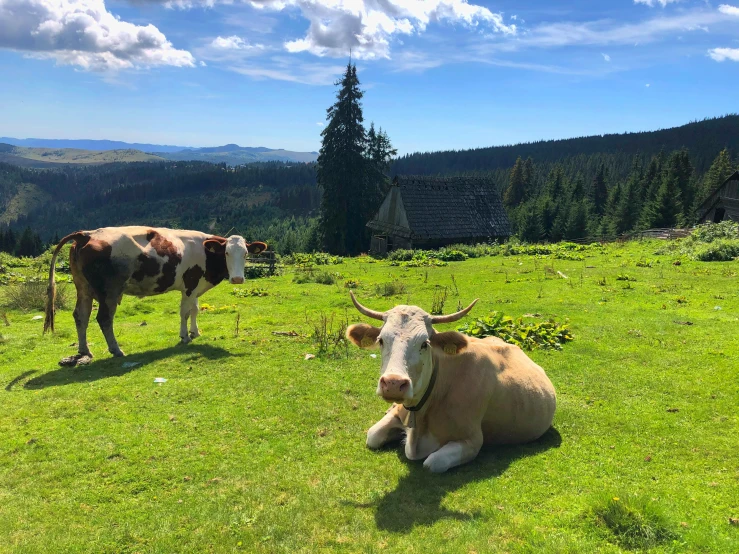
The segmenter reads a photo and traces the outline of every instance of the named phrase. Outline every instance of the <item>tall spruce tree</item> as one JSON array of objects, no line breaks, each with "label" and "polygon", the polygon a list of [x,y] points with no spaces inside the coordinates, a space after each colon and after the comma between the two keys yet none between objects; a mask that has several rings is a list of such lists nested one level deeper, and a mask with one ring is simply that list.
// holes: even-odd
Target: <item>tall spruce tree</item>
[{"label": "tall spruce tree", "polygon": [[504,205],[509,208],[517,207],[524,199],[526,192],[526,172],[525,165],[521,157],[518,157],[510,173],[509,180],[509,185],[504,194],[503,199]]},{"label": "tall spruce tree", "polygon": [[701,203],[710,195],[735,171],[735,167],[732,162],[730,154],[728,150],[724,149],[718,155],[705,175],[699,193],[697,194],[696,203]]},{"label": "tall spruce tree", "polygon": [[322,144],[318,158],[317,181],[322,190],[320,228],[325,250],[335,254],[356,254],[367,248],[365,209],[363,204],[368,196],[367,190],[366,151],[367,140],[363,122],[361,100],[364,94],[360,89],[355,66],[349,63],[340,81],[335,84],[340,87],[336,101],[327,111],[328,123],[322,133]]},{"label": "tall spruce tree", "polygon": [[397,151],[392,145],[387,133],[381,129],[376,131],[372,122],[367,135],[367,145],[366,156],[368,163],[368,196],[365,203],[363,216],[366,221],[372,216],[388,191],[390,182],[387,175],[389,171],[391,160],[397,155]]},{"label": "tall spruce tree", "polygon": [[608,190],[606,185],[605,170],[605,165],[601,163],[598,171],[592,181],[590,195],[595,211],[598,215],[603,215],[608,196]]}]

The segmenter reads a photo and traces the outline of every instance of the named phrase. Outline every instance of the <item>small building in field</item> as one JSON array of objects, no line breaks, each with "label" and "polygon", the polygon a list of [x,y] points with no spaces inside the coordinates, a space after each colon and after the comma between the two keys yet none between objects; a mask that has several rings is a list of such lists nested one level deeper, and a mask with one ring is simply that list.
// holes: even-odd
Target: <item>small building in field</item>
[{"label": "small building in field", "polygon": [[698,223],[719,223],[724,220],[730,220],[739,222],[739,170],[732,175],[706,199],[697,211]]},{"label": "small building in field", "polygon": [[491,180],[475,178],[459,177],[397,176],[374,218],[367,225],[372,231],[371,252],[383,254],[396,248],[436,248],[456,243],[476,243],[499,239],[506,240],[511,234],[510,223],[495,185]]}]

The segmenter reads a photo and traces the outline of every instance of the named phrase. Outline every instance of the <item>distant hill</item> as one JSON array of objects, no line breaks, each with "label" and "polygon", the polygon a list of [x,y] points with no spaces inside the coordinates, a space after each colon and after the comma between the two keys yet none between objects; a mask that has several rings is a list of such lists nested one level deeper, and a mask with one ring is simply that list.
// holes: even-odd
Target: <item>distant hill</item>
[{"label": "distant hill", "polygon": [[[74,149],[88,151],[104,151],[133,150],[149,153],[157,157],[175,161],[204,161],[214,163],[225,163],[229,165],[241,165],[247,163],[278,161],[301,163],[315,162],[318,156],[317,152],[300,152],[264,147],[244,147],[234,144],[229,144],[222,146],[197,148],[191,147],[137,143],[128,143],[119,141],[101,140],[41,139],[36,138],[20,139],[9,137],[0,137],[0,143],[18,147],[54,149]],[[114,160],[117,161],[151,161],[143,158],[132,160]],[[0,161],[15,162],[0,157]],[[36,161],[45,162],[52,160],[43,159]],[[89,162],[70,162],[74,163],[91,163]]]},{"label": "distant hill", "polygon": [[47,148],[21,147],[0,143],[0,161],[26,167],[51,167],[61,164],[100,164],[118,162],[140,162],[165,161],[164,158],[132,149],[96,151],[68,148]]},{"label": "distant hill", "polygon": [[[568,139],[544,141],[472,149],[408,154],[398,159],[393,164],[392,173],[428,175],[457,173],[509,171],[519,156],[524,159],[531,157],[539,166],[548,168],[551,164],[575,165],[581,168],[582,164],[576,162],[575,158],[591,157],[596,155],[609,158],[609,164],[621,175],[629,171],[632,158],[636,155],[651,156],[663,149],[667,152],[683,148],[689,148],[694,167],[700,174],[706,171],[719,151],[726,147],[733,152],[739,151],[739,115],[733,114],[722,117],[693,122],[678,127],[648,132],[600,135]],[[593,172],[586,171],[586,178]]]},{"label": "distant hill", "polygon": [[132,149],[147,152],[176,152],[188,148],[184,146],[162,145],[140,143],[129,143],[120,141],[102,140],[78,139],[52,139],[34,138],[20,139],[9,137],[0,137],[0,143],[10,144],[16,146],[39,148],[72,148],[76,149],[104,151],[111,150],[123,150]]},{"label": "distant hill", "polygon": [[258,162],[278,161],[300,163],[308,163],[315,162],[318,156],[318,152],[298,152],[281,149],[272,149],[264,147],[241,147],[234,144],[224,145],[225,146],[187,149],[178,152],[156,153],[164,158],[175,161],[202,161],[214,163],[225,163],[233,166]]}]

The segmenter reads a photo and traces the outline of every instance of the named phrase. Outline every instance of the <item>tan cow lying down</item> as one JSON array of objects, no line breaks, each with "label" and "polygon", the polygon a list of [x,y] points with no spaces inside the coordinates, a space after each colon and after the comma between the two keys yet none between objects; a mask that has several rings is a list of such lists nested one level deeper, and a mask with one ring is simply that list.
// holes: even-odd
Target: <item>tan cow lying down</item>
[{"label": "tan cow lying down", "polygon": [[477,301],[458,313],[445,316],[432,316],[415,306],[400,305],[383,313],[361,306],[350,291],[351,299],[362,314],[384,322],[381,328],[365,324],[351,325],[346,336],[360,348],[380,348],[382,357],[381,377],[378,383],[377,394],[393,404],[384,417],[368,431],[367,446],[375,449],[406,434],[405,453],[409,460],[425,459],[424,467],[433,472],[441,472],[474,459],[483,444],[520,444],[535,440],[544,434],[551,426],[556,405],[555,389],[542,368],[533,362],[519,347],[494,337],[479,339],[454,331],[438,332],[431,325],[456,321],[468,313]]},{"label": "tan cow lying down", "polygon": [[[180,308],[180,337],[183,344],[200,335],[196,321],[199,296],[227,278],[233,284],[244,283],[245,258],[247,253],[258,254],[267,249],[267,244],[260,242],[248,243],[240,236],[225,238],[196,231],[131,226],[103,228],[92,231],[79,231],[63,238],[54,251],[51,262],[44,332],[54,329],[55,260],[63,245],[71,240],[75,242],[70,251],[70,269],[77,292],[76,306],[73,313],[78,335],[78,355],[61,361],[62,365],[74,365],[84,358],[92,358],[87,341],[87,329],[94,299],[99,303],[97,321],[104,335],[110,352],[115,356],[123,356],[113,332],[113,318],[124,294],[144,297],[175,290],[182,292]],[[188,317],[190,321],[189,335],[187,325]]]}]

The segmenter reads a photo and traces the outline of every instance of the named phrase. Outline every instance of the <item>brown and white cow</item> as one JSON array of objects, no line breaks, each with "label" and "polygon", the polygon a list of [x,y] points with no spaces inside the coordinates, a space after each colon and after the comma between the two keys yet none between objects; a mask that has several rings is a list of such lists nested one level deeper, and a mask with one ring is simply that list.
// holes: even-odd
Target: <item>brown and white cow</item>
[{"label": "brown and white cow", "polygon": [[459,320],[471,310],[477,300],[461,311],[447,316],[432,316],[416,306],[399,305],[385,312],[378,312],[362,306],[350,291],[351,299],[362,314],[383,321],[382,328],[366,324],[351,325],[346,336],[360,348],[381,348],[382,366],[376,394],[393,404],[384,417],[367,432],[367,446],[375,449],[406,434],[405,453],[409,460],[425,459],[423,466],[433,472],[441,472],[474,459],[483,444],[522,444],[539,438],[551,427],[556,405],[555,389],[544,371],[519,348],[495,337],[479,339],[454,331],[437,332],[432,325]]},{"label": "brown and white cow", "polygon": [[[44,331],[54,330],[55,264],[56,258],[64,244],[70,241],[75,242],[70,251],[70,269],[77,292],[77,300],[73,315],[77,329],[79,354],[66,362],[73,363],[83,357],[92,357],[87,342],[87,329],[94,299],[99,303],[97,320],[104,335],[110,352],[115,356],[123,356],[114,335],[113,322],[116,310],[124,294],[142,297],[178,290],[182,293],[180,308],[180,339],[185,344],[200,335],[196,320],[198,309],[198,297],[225,279],[234,284],[244,283],[245,258],[247,254],[259,254],[268,247],[264,242],[247,243],[241,236],[219,237],[196,231],[177,230],[139,226],[101,228],[93,231],[79,231],[63,238],[54,250],[51,262]],[[187,325],[188,317],[190,321],[189,335]]]}]

